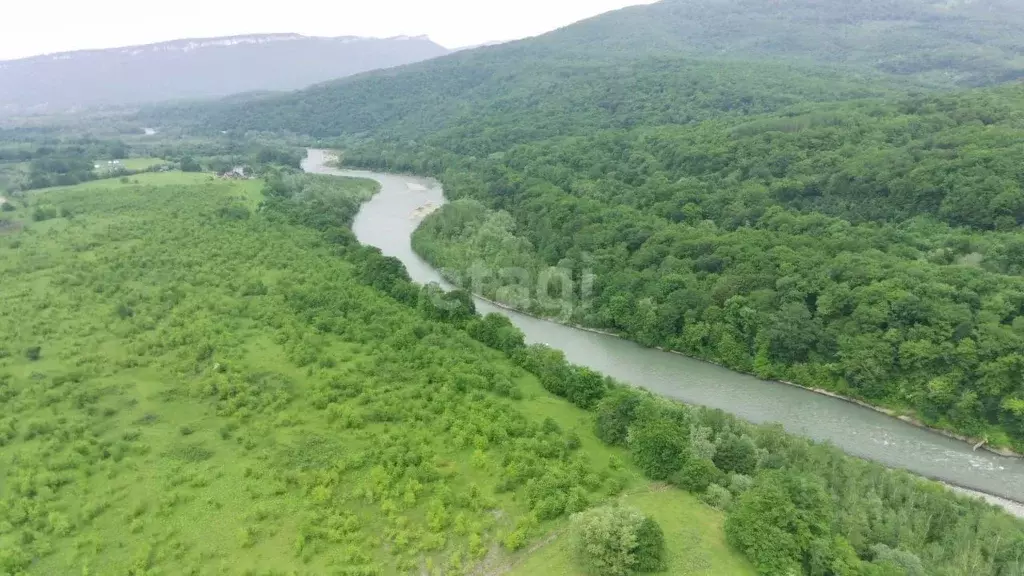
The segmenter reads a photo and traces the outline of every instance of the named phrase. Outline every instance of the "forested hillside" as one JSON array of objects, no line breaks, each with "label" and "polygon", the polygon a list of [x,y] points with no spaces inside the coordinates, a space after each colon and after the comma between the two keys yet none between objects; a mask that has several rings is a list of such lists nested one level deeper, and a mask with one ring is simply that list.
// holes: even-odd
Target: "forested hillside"
[{"label": "forested hillside", "polygon": [[889,89],[818,69],[780,64],[709,62],[675,56],[615,55],[596,53],[590,58],[569,58],[557,48],[526,42],[462,52],[427,63],[321,85],[285,96],[258,99],[240,103],[199,104],[153,108],[140,116],[148,124],[182,123],[200,131],[282,131],[321,137],[367,134],[382,138],[433,142],[464,154],[488,154],[518,143],[605,128],[624,128],[640,125],[683,124],[720,116],[763,112],[805,101],[836,100],[886,94]]},{"label": "forested hillside", "polygon": [[183,122],[206,130],[287,131],[319,137],[366,134],[379,137],[435,141],[468,154],[484,154],[537,138],[581,133],[597,128],[688,123],[722,115],[767,112],[797,102],[846,99],[902,89],[990,84],[1019,78],[1023,70],[1024,6],[1007,0],[932,2],[921,0],[879,0],[868,2],[790,0],[775,2],[764,0],[665,0],[656,4],[615,11],[533,39],[462,52],[393,70],[370,73],[290,94],[251,101],[150,110],[144,116],[148,122]]},{"label": "forested hillside", "polygon": [[596,49],[631,51],[642,45],[647,50],[708,56],[789,61],[803,61],[875,71],[913,79],[927,84],[968,86],[1004,82],[1024,75],[1024,38],[1018,33],[1024,26],[1024,4],[1011,0],[801,0],[666,0],[647,7],[632,8],[599,16],[546,37],[546,41],[571,46],[582,52]]}]

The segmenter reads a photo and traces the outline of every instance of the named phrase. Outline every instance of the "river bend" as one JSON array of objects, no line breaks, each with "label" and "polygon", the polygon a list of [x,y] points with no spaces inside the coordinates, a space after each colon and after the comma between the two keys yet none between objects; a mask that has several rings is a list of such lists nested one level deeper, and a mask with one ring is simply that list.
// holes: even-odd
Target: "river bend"
[{"label": "river bend", "polygon": [[[778,382],[768,382],[685,356],[647,348],[616,337],[581,330],[502,309],[477,298],[476,305],[480,313],[499,312],[509,317],[523,332],[528,343],[545,343],[562,350],[569,361],[595,369],[619,380],[683,402],[718,408],[753,422],[778,422],[789,432],[832,444],[851,454],[979,492],[983,497],[1024,518],[1024,473],[1024,459],[1005,457],[982,451],[973,451],[972,446],[851,403]],[[435,282],[450,288],[438,272],[413,252],[409,239],[427,211],[444,203],[443,191],[436,181],[419,177],[330,168],[327,163],[331,156],[324,150],[310,150],[302,168],[313,173],[369,178],[381,183],[381,192],[363,206],[352,227],[358,240],[402,261],[414,282],[425,283]]]}]

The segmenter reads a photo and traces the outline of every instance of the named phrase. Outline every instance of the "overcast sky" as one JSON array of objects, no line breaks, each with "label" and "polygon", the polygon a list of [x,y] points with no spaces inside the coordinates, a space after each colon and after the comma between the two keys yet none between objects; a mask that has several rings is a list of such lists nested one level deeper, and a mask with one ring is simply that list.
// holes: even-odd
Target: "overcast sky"
[{"label": "overcast sky", "polygon": [[654,0],[299,0],[277,1],[245,0],[180,0],[158,3],[136,0],[0,0],[0,60],[71,50],[142,44],[182,38],[277,32],[293,32],[311,35],[352,35],[381,37],[426,34],[439,43],[451,48],[498,40],[508,40],[539,34],[600,13],[630,5],[650,3]]}]

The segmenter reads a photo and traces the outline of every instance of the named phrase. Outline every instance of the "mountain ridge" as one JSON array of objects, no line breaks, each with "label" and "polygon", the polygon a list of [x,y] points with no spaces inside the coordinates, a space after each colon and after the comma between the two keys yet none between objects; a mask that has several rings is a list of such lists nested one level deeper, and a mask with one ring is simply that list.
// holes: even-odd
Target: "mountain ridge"
[{"label": "mountain ridge", "polygon": [[0,62],[0,112],[56,112],[99,106],[141,104],[171,100],[220,97],[243,92],[293,90],[363,72],[416,62],[448,54],[450,50],[423,36],[399,36],[388,38],[372,38],[352,36],[325,37],[280,33],[182,39],[149,44],[48,54]]},{"label": "mountain ridge", "polygon": [[600,15],[540,37],[583,52],[596,46],[616,50],[643,45],[646,50],[684,53],[699,57],[729,57],[800,60],[833,66],[869,68],[897,76],[912,77],[927,83],[964,86],[991,84],[1024,77],[1024,66],[1018,56],[1024,52],[1024,38],[1017,32],[1024,27],[1024,5],[1008,0],[863,0],[853,3],[819,0],[663,0],[654,4],[630,7]]},{"label": "mountain ridge", "polygon": [[[105,48],[89,48],[45,53],[16,58],[0,59],[0,69],[33,61],[62,60],[72,59],[77,55],[86,55],[115,52],[132,55],[137,55],[146,51],[156,52],[177,49],[186,52],[199,48],[245,44],[262,44],[295,40],[316,40],[349,43],[373,41],[394,41],[421,40],[433,42],[428,35],[401,35],[385,37],[370,37],[346,35],[336,36],[322,36],[283,32],[285,33],[260,33],[219,36],[185,38],[142,44],[135,44]],[[459,49],[469,49],[477,46]]]},{"label": "mountain ridge", "polygon": [[[854,7],[835,0],[664,0],[660,3],[622,8],[538,36],[474,50],[458,50],[444,58],[343,78],[298,92],[231,107],[220,103],[203,110],[169,111],[165,118],[226,130],[278,130],[324,137],[373,134],[418,141],[448,131],[447,139],[465,153],[469,139],[490,140],[470,153],[489,154],[516,142],[598,128],[687,123],[725,114],[768,112],[801,101],[822,101],[881,95],[888,91],[942,90],[996,84],[1024,77],[1024,41],[1015,30],[1024,29],[1024,8],[1004,0],[934,3],[927,0],[866,0]],[[497,114],[513,113],[517,119],[485,131],[459,132],[459,126]],[[774,85],[769,99],[764,85]]]}]

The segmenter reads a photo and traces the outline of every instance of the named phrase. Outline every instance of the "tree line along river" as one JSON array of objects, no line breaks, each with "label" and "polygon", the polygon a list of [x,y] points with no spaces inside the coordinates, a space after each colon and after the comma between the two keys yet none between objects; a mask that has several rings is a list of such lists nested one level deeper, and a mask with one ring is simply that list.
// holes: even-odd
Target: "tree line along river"
[{"label": "tree line along river", "polygon": [[[848,453],[903,469],[977,493],[1024,518],[1024,460],[976,450],[965,443],[852,403],[779,382],[768,382],[678,354],[651,349],[617,337],[574,328],[500,308],[484,300],[475,299],[479,313],[499,312],[509,317],[525,336],[527,343],[545,343],[564,352],[568,361],[592,368],[617,379],[684,402],[721,409],[753,422],[778,422],[789,432],[836,445]],[[322,150],[311,150],[302,167],[309,172],[376,179],[381,185],[381,192],[363,206],[352,227],[358,240],[402,261],[414,282],[425,283],[436,282],[450,289],[440,273],[413,252],[409,239],[429,207],[443,205],[443,192],[437,181],[409,176],[329,168],[330,154]]]}]

